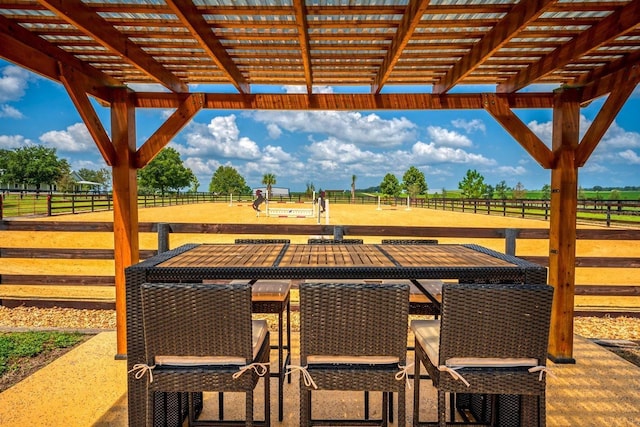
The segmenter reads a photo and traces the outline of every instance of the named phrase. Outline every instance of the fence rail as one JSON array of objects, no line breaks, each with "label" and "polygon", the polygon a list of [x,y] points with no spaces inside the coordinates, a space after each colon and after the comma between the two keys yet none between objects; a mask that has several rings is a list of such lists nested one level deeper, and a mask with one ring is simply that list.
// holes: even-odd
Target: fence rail
[{"label": "fence rail", "polygon": [[[44,271],[39,275],[26,275],[8,274],[0,275],[0,304],[11,306],[22,304],[40,305],[55,304],[64,306],[109,308],[114,306],[115,299],[95,301],[91,294],[91,288],[114,287],[114,276],[51,275]],[[269,234],[279,236],[364,236],[384,238],[411,236],[418,238],[464,238],[472,241],[476,239],[504,239],[506,253],[514,255],[518,239],[548,239],[550,232],[546,229],[525,228],[519,229],[452,227],[376,226],[356,225],[335,226],[330,225],[274,224],[269,226]],[[265,235],[263,224],[207,224],[185,223],[157,223],[145,222],[138,225],[141,232],[157,233],[159,250],[169,249],[169,238],[172,233],[231,235]],[[111,249],[76,248],[72,249],[52,248],[0,248],[0,258],[112,260],[115,252]],[[113,232],[112,222],[73,222],[0,220],[0,231],[67,232]],[[640,285],[577,285],[575,293],[580,296],[611,297],[636,297],[640,295]],[[640,268],[640,257],[577,257],[576,268]],[[576,239],[593,241],[608,240],[640,240],[640,230],[616,229],[578,229]],[[602,307],[597,314],[610,313],[632,315],[640,315],[640,307],[628,312]],[[67,287],[88,288],[84,295],[69,297],[65,295]],[[546,266],[549,261],[548,256],[521,256],[521,258]],[[158,250],[140,250],[140,259],[146,259],[156,254]],[[46,289],[45,296],[39,298],[37,290]],[[33,289],[32,295],[28,295],[29,289]]]}]

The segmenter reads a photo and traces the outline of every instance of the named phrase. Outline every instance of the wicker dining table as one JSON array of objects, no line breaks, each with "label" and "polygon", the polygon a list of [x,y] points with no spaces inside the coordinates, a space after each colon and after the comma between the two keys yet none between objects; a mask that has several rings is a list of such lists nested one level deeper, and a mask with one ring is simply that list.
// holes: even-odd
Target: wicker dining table
[{"label": "wicker dining table", "polygon": [[[188,244],[160,254],[126,269],[127,369],[145,361],[140,289],[143,283],[173,283],[184,282],[197,283],[209,280],[223,280],[246,279],[251,281],[263,279],[280,279],[303,280],[315,279],[356,280],[374,279],[387,280],[411,280],[433,301],[437,301],[425,288],[420,286],[420,279],[445,279],[463,282],[493,282],[535,284],[547,284],[547,271],[545,267],[477,245],[466,244],[409,245],[351,244],[314,245],[308,244],[266,243],[262,244]],[[154,425],[180,426],[187,412],[186,398],[180,393],[165,393],[156,397],[155,407],[165,409],[156,412]],[[130,375],[128,379],[128,413],[130,426],[146,426],[146,384]]]}]

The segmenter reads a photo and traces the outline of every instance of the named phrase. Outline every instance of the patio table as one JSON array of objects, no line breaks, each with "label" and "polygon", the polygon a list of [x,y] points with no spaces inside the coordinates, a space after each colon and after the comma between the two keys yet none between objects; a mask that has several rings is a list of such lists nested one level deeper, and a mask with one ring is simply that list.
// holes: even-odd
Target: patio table
[{"label": "patio table", "polygon": [[[188,244],[156,256],[126,269],[127,366],[130,370],[136,363],[145,363],[143,329],[141,311],[140,286],[144,283],[173,282],[201,282],[206,280],[261,279],[290,279],[294,280],[319,279],[355,280],[359,279],[412,280],[426,295],[435,300],[417,279],[450,279],[467,282],[471,281],[547,284],[547,271],[545,267],[476,245],[467,244],[411,245],[354,244],[313,245],[303,244],[272,243],[265,244]],[[186,413],[186,397],[179,393],[167,393],[156,398],[156,405],[164,407],[166,411],[158,411],[154,425],[179,426]],[[144,426],[146,422],[146,394],[144,381],[137,380],[130,375],[128,379],[129,426]]]}]

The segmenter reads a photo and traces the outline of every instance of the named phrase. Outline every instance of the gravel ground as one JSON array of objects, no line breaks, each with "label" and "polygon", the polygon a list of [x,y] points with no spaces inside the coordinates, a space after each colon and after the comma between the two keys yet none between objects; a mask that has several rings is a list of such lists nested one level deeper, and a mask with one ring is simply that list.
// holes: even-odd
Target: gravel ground
[{"label": "gravel ground", "polygon": [[[0,328],[4,329],[13,328],[51,328],[74,329],[116,329],[116,324],[115,310],[85,310],[56,308],[46,309],[29,307],[7,308],[0,305]],[[622,317],[611,318],[607,317],[576,317],[574,324],[576,333],[586,338],[597,339],[640,341],[640,318]],[[293,327],[295,331],[297,324],[297,317],[294,312]]]}]

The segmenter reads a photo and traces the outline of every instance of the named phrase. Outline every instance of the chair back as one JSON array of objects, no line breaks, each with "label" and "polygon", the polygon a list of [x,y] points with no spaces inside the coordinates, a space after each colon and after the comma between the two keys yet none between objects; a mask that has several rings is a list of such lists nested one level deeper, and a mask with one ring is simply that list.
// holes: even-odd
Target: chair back
[{"label": "chair back", "polygon": [[290,243],[290,239],[252,239],[238,238],[236,239],[235,240],[235,244],[279,244],[281,243],[288,244]]},{"label": "chair back", "polygon": [[155,356],[177,356],[181,357],[196,356],[245,358],[248,363],[253,359],[252,348],[251,287],[247,284],[210,285],[187,283],[146,283],[141,286],[144,339],[148,363],[154,363]]},{"label": "chair back", "polygon": [[309,238],[307,242],[309,244],[325,244],[329,245],[334,244],[363,244],[363,239],[331,239],[313,238]]},{"label": "chair back", "polygon": [[439,362],[442,366],[450,358],[537,358],[539,365],[546,365],[551,308],[553,296],[553,287],[546,285],[499,284],[464,284],[444,284],[442,292],[442,313],[440,329]]},{"label": "chair back", "polygon": [[300,283],[300,340],[301,366],[307,365],[307,355],[322,356],[394,356],[403,364],[406,358],[407,330],[409,299],[409,286],[405,284],[328,283]]}]

